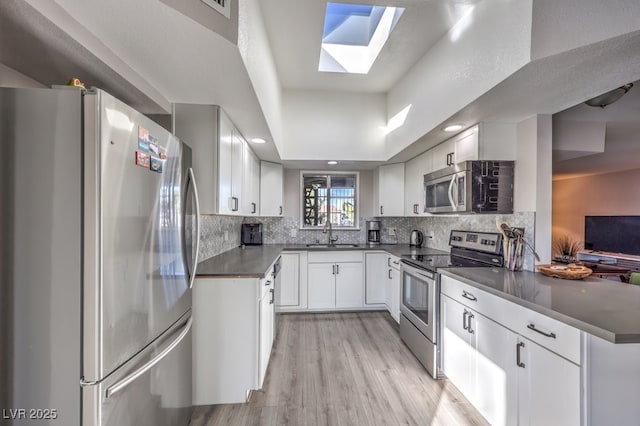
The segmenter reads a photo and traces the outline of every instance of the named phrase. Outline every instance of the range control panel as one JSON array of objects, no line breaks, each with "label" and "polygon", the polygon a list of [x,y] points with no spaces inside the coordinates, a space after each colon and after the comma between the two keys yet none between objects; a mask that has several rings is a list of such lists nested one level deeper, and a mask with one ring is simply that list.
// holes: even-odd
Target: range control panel
[{"label": "range control panel", "polygon": [[490,233],[467,231],[452,230],[450,236],[449,246],[463,248],[489,253],[500,254],[502,247],[502,235],[499,233]]}]

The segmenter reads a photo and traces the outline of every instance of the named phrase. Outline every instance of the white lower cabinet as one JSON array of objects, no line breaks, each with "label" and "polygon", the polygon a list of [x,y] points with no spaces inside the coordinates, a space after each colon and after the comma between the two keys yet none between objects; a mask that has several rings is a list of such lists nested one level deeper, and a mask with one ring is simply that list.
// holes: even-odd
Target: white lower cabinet
[{"label": "white lower cabinet", "polygon": [[308,308],[326,310],[350,308],[362,308],[364,304],[363,255],[361,251],[348,251],[338,252],[309,252],[308,257]]},{"label": "white lower cabinet", "polygon": [[281,253],[280,287],[276,289],[276,302],[278,311],[297,310],[306,308],[307,304],[307,289],[306,282],[307,276],[306,272],[307,262],[307,256],[306,252],[294,252],[286,251]]},{"label": "white lower cabinet", "polygon": [[385,301],[387,308],[394,320],[399,323],[400,319],[400,309],[401,287],[401,278],[399,266],[399,258],[392,256],[387,256],[387,279]]},{"label": "white lower cabinet", "polygon": [[537,344],[519,336],[518,341],[522,366],[518,370],[518,377],[519,425],[580,425],[580,367]]},{"label": "white lower cabinet", "polygon": [[265,278],[196,278],[193,289],[193,340],[192,357],[193,405],[208,405],[246,402],[251,390],[262,388],[274,340],[274,288],[271,274],[273,264],[265,273]]},{"label": "white lower cabinet", "polygon": [[[581,393],[580,366],[515,331],[525,329],[530,331],[531,318],[541,321],[539,314],[446,276],[441,276],[442,370],[451,381],[492,425],[581,425],[580,397]],[[549,348],[559,348],[566,354],[573,355],[580,345],[579,340],[574,342],[573,332],[580,332],[548,317],[543,329],[534,334],[548,340]],[[553,333],[554,337],[548,337],[540,332]],[[494,318],[500,318],[505,322],[496,322]]]},{"label": "white lower cabinet", "polygon": [[441,299],[441,316],[443,323],[443,345],[442,368],[449,379],[492,425],[517,425],[518,382],[514,355],[517,336],[513,332],[447,296],[443,295]]},{"label": "white lower cabinet", "polygon": [[336,291],[335,268],[335,264],[321,263],[314,264],[310,263],[308,267],[308,308],[321,308],[323,309],[334,308],[336,303]]},{"label": "white lower cabinet", "polygon": [[273,284],[269,284],[265,286],[268,287],[260,302],[260,323],[259,327],[260,331],[259,356],[259,367],[258,388],[262,388],[271,353],[274,337],[274,317],[275,313],[274,306],[274,291]]},{"label": "white lower cabinet", "polygon": [[364,305],[363,294],[363,266],[361,262],[359,263],[336,263],[335,303],[335,308],[360,308]]},{"label": "white lower cabinet", "polygon": [[386,289],[388,277],[387,273],[388,269],[387,264],[388,254],[385,252],[365,252],[365,304],[370,305],[381,305],[386,303]]}]

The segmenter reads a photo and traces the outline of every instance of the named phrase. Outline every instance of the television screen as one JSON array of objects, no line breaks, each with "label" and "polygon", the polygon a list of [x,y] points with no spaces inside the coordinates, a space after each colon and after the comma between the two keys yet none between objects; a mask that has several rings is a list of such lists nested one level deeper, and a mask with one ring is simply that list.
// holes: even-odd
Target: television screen
[{"label": "television screen", "polygon": [[634,255],[640,255],[640,216],[585,216],[585,249]]}]

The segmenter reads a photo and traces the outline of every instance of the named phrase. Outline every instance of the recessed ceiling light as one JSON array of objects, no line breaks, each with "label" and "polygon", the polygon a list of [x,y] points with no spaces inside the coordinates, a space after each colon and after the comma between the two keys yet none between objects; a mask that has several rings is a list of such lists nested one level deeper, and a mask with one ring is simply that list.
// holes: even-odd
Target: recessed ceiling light
[{"label": "recessed ceiling light", "polygon": [[453,125],[449,125],[443,128],[443,131],[448,132],[455,132],[461,130],[464,126],[461,124],[451,124]]},{"label": "recessed ceiling light", "polygon": [[265,139],[261,138],[255,138],[251,139],[251,142],[258,144],[265,144],[267,141]]},{"label": "recessed ceiling light", "polygon": [[338,163],[337,161],[333,160],[327,162],[329,163],[327,164],[332,165],[337,165]]}]

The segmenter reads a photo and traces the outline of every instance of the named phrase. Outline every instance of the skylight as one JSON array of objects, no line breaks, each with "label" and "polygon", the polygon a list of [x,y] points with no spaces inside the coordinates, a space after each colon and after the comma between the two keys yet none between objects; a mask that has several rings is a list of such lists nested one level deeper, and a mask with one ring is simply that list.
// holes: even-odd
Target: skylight
[{"label": "skylight", "polygon": [[371,68],[403,12],[404,8],[338,3],[327,3],[319,66],[319,71],[367,74]]}]

